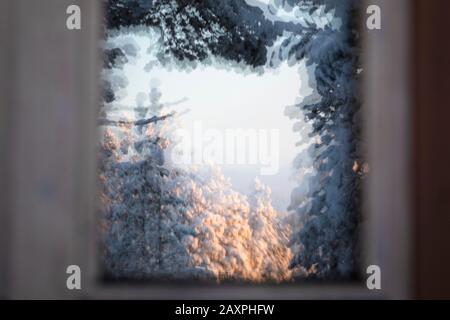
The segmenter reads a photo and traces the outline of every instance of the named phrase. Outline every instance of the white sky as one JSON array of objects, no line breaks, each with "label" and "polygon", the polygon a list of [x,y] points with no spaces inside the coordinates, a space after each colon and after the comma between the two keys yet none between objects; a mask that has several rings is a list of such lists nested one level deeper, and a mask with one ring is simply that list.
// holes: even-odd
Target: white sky
[{"label": "white sky", "polygon": [[[262,181],[271,187],[273,192],[274,203],[278,210],[284,210],[288,206],[289,195],[296,183],[289,181],[291,164],[298,151],[295,146],[299,136],[292,131],[293,121],[284,115],[284,108],[289,105],[293,105],[300,97],[300,89],[301,83],[300,72],[306,72],[298,66],[289,66],[284,64],[276,70],[267,70],[261,76],[253,73],[245,75],[231,69],[219,68],[212,66],[202,66],[190,72],[175,70],[170,71],[161,67],[155,67],[148,73],[143,69],[151,57],[145,53],[150,44],[149,38],[142,35],[126,35],[127,39],[132,38],[140,48],[140,57],[124,66],[124,72],[130,83],[126,90],[127,95],[117,104],[131,106],[136,105],[136,97],[138,93],[143,92],[147,94],[150,90],[150,83],[157,79],[162,96],[161,102],[174,102],[185,98],[189,99],[173,108],[177,111],[190,110],[187,114],[183,115],[181,119],[186,129],[191,129],[194,122],[200,120],[204,129],[215,129],[221,131],[228,129],[261,129],[265,130],[278,129],[280,133],[280,147],[279,152],[280,171],[277,175],[260,177]],[[228,165],[222,167],[226,176],[230,177],[234,187],[241,192],[247,192],[255,177],[259,175],[259,165]]]}]

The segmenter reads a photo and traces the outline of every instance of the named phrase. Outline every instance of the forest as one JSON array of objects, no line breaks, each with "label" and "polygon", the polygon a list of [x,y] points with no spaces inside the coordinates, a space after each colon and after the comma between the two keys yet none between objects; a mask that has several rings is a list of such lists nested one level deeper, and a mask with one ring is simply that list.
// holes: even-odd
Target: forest
[{"label": "forest", "polygon": [[[98,119],[101,138],[99,148],[99,227],[102,240],[101,255],[105,276],[111,279],[225,282],[278,283],[309,279],[332,280],[352,279],[358,276],[360,253],[359,229],[361,225],[362,183],[369,172],[364,157],[361,123],[361,103],[358,85],[363,73],[360,63],[359,36],[355,22],[357,1],[344,0],[109,0],[106,6],[107,13],[104,23],[102,87],[103,93]],[[295,185],[289,193],[289,201],[281,211],[273,202],[274,191],[256,175],[249,193],[238,190],[220,165],[213,163],[197,166],[178,165],[171,160],[179,142],[176,135],[186,116],[183,107],[184,99],[172,100],[156,77],[164,71],[192,74],[198,70],[217,68],[247,76],[262,77],[287,65],[302,75],[302,81],[294,86],[304,86],[312,89],[289,106],[276,106],[280,115],[293,123],[290,130],[295,137],[296,156],[289,161]],[[133,89],[144,81],[148,91],[132,95]],[[260,94],[276,95],[274,88]],[[253,118],[261,117],[266,110],[262,108]],[[134,66],[139,66],[139,79],[133,71]],[[239,112],[228,116],[240,118]],[[208,95],[209,89],[204,87],[203,94]]]}]

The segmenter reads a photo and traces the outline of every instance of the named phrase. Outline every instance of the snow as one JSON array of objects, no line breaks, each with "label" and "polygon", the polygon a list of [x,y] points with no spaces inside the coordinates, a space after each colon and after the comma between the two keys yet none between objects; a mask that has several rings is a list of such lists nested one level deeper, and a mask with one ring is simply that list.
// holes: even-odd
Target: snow
[{"label": "snow", "polygon": [[327,26],[330,26],[335,29],[339,29],[341,25],[340,21],[334,17],[334,11],[325,12],[325,5],[321,5],[318,10],[315,11],[311,14],[307,14],[309,8],[304,8],[301,6],[296,6],[292,7],[285,3],[284,5],[272,0],[244,0],[249,5],[261,9],[266,19],[272,22],[284,22],[296,24],[306,27],[310,24],[314,24],[319,29],[323,29]]}]

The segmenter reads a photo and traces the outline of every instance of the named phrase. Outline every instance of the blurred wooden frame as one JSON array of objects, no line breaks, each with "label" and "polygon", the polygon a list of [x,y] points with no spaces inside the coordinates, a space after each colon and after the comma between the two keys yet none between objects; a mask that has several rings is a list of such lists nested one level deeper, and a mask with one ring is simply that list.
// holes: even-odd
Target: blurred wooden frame
[{"label": "blurred wooden frame", "polygon": [[[204,287],[106,284],[100,281],[97,223],[95,207],[96,153],[95,146],[97,138],[96,120],[99,97],[98,80],[100,69],[99,41],[102,17],[100,1],[82,0],[75,1],[59,0],[9,0],[0,2],[0,35],[2,43],[0,82],[1,106],[0,113],[1,129],[0,170],[1,175],[0,258],[0,295],[7,298],[81,298],[222,299],[407,298],[412,295],[411,220],[409,168],[410,150],[410,91],[409,82],[410,0],[390,0],[367,1],[368,4],[379,4],[382,10],[382,31],[365,31],[364,55],[366,127],[371,175],[367,193],[365,247],[368,254],[365,265],[380,265],[382,272],[382,291],[369,291],[364,282],[352,284],[300,284],[293,286],[238,286]],[[65,28],[66,9],[69,4],[78,4],[82,10],[82,31],[70,31]],[[66,287],[66,267],[72,264],[80,265],[82,272],[82,291],[69,291]]]}]

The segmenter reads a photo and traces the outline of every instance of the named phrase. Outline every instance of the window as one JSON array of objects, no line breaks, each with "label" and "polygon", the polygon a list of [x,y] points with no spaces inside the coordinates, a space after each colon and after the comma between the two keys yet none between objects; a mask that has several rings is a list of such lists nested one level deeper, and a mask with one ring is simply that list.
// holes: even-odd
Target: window
[{"label": "window", "polygon": [[[134,110],[128,115],[111,115],[106,108],[98,114],[96,96],[111,92],[120,96],[121,76],[108,88],[106,82],[102,93],[97,92],[96,66],[100,65],[96,59],[101,18],[98,1],[81,1],[84,31],[69,33],[58,26],[65,25],[65,17],[59,15],[70,4],[59,1],[48,10],[44,10],[36,3],[11,2],[2,2],[2,13],[14,12],[0,21],[9,27],[0,30],[17,30],[18,36],[13,39],[2,32],[10,48],[0,64],[14,75],[13,90],[6,90],[9,86],[1,85],[2,94],[10,103],[2,105],[2,118],[12,121],[2,121],[2,146],[16,146],[13,154],[1,153],[1,160],[8,163],[8,172],[2,169],[2,190],[2,212],[9,213],[2,217],[1,231],[2,242],[12,246],[0,246],[4,258],[1,271],[8,275],[6,291],[8,296],[25,298],[39,292],[39,297],[74,297],[75,293],[65,291],[65,270],[68,264],[79,264],[85,277],[83,296],[94,297],[199,298],[235,298],[374,297],[377,293],[366,290],[364,281],[337,283],[325,281],[320,287],[314,283],[280,286],[265,282],[260,286],[212,286],[184,285],[182,291],[176,282],[171,286],[149,283],[142,287],[129,282],[125,287],[99,281],[105,274],[105,266],[94,243],[103,243],[94,206],[96,167],[94,145],[97,140],[96,127],[109,121],[113,131],[131,126],[133,135],[137,135],[141,124],[154,116],[134,119]],[[368,33],[361,44],[363,61],[364,89],[361,96],[364,103],[362,118],[366,120],[368,159],[370,169],[364,215],[368,221],[362,228],[361,244],[367,253],[359,266],[364,276],[364,267],[370,264],[380,264],[383,274],[383,295],[390,297],[406,297],[409,292],[409,228],[407,185],[408,124],[404,121],[408,116],[408,2],[400,1],[381,1],[385,30],[381,33]],[[168,99],[157,84],[149,87],[137,102],[131,94],[130,109],[151,106],[149,97],[159,97],[156,89],[160,90],[162,103],[181,101]],[[306,72],[308,85],[313,92],[321,86],[319,74],[328,75],[318,64]],[[257,68],[261,60],[251,61],[251,57],[263,59],[268,56],[244,55],[249,45],[264,46],[256,41],[236,47],[249,68]],[[351,159],[352,172],[364,174],[365,162]],[[124,42],[114,61],[114,70],[123,57],[120,52],[133,51],[133,47]],[[33,32],[25,32],[11,17],[38,28],[28,28]],[[289,6],[281,11],[283,19],[291,19]],[[182,52],[170,53],[179,59],[190,51],[188,47]],[[332,11],[317,8],[312,14],[326,15]],[[261,3],[246,1],[254,12]],[[243,74],[238,66],[224,73]],[[275,65],[273,72],[280,72],[280,79],[291,74],[282,72]],[[49,59],[55,51],[60,53],[58,59]],[[203,63],[200,57],[192,73]],[[261,73],[259,80],[264,79],[271,72]],[[284,112],[284,102],[280,100],[279,108]],[[320,41],[323,46],[329,45],[328,41]],[[246,76],[257,77],[253,71]],[[215,56],[220,57],[219,51],[213,51]],[[223,60],[233,61],[230,55]],[[31,167],[29,159],[36,159]],[[323,275],[327,280],[335,276]],[[213,71],[224,71],[214,66]],[[51,98],[43,93],[52,93]],[[327,94],[322,92],[321,99]]]},{"label": "window", "polygon": [[363,154],[362,118],[358,84],[362,69],[355,19],[356,6],[349,0],[334,4],[305,1],[218,1],[203,3],[188,3],[172,1],[140,2],[108,1],[104,47],[105,65],[103,70],[104,92],[99,122],[101,127],[100,158],[100,184],[102,249],[105,275],[112,279],[183,280],[221,282],[278,283],[309,279],[354,280],[358,277],[360,259],[358,229],[361,220],[361,184],[370,171]]}]

